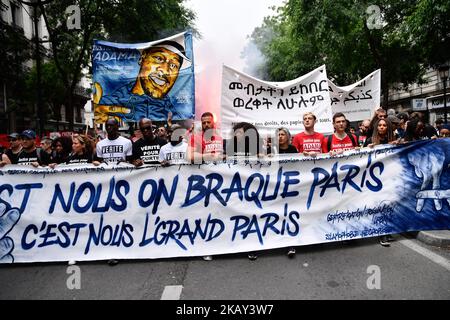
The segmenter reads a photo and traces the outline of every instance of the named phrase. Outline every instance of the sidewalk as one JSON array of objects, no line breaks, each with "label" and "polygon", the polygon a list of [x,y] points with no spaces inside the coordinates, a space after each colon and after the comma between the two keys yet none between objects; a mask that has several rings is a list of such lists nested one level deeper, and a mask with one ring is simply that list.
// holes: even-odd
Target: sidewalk
[{"label": "sidewalk", "polygon": [[436,230],[432,231],[419,231],[416,238],[420,241],[433,246],[446,248],[450,248],[450,230]]}]

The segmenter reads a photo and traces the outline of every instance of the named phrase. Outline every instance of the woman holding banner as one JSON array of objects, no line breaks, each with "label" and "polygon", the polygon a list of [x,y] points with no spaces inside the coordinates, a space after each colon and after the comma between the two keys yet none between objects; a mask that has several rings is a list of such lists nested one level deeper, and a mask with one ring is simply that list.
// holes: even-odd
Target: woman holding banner
[{"label": "woman holding banner", "polygon": [[[369,147],[371,148],[377,145],[383,144],[387,144],[392,143],[396,141],[392,124],[388,118],[381,118],[375,122],[374,126],[374,130],[371,136],[367,138],[364,144],[364,147]],[[389,241],[393,239],[388,235],[383,236],[379,237],[379,243],[383,246],[387,247],[391,246]]]},{"label": "woman holding banner", "polygon": [[[296,154],[298,153],[297,148],[293,146],[290,142],[291,142],[291,136],[290,132],[287,128],[283,127],[277,129],[278,143],[278,153],[283,154]],[[289,258],[293,258],[295,256],[296,252],[295,248],[291,246],[288,250],[287,255]]]},{"label": "woman holding banner", "polygon": [[72,147],[72,152],[66,161],[66,164],[81,164],[92,163],[93,157],[93,143],[88,136],[79,134],[81,135],[74,136],[72,140],[73,140]]},{"label": "woman holding banner", "polygon": [[391,143],[396,140],[394,134],[393,126],[389,119],[385,118],[386,119],[382,118],[375,122],[374,126],[374,130],[371,136],[367,138],[364,144],[364,147],[371,147],[382,144],[387,144]]}]

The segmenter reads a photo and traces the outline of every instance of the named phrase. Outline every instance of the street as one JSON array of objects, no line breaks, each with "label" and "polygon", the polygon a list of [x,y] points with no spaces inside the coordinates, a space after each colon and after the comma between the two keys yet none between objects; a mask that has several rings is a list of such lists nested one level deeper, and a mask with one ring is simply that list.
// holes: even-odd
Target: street
[{"label": "street", "polygon": [[152,300],[169,299],[194,300],[279,300],[324,299],[364,300],[403,299],[450,299],[450,249],[436,248],[402,235],[395,235],[390,247],[381,247],[375,237],[350,241],[299,247],[295,259],[290,259],[285,255],[286,249],[279,249],[262,252],[256,261],[250,261],[244,253],[216,256],[213,261],[204,261],[199,257],[153,260],[135,260],[121,261],[117,266],[110,266],[104,261],[76,263],[80,270],[79,289],[71,287],[67,263],[45,263],[4,265],[0,266],[0,299],[88,299],[147,299]]}]

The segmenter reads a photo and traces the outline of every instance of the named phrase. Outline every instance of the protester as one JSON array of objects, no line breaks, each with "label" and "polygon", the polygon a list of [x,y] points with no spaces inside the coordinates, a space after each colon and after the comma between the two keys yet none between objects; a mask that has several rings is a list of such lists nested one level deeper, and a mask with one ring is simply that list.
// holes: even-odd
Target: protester
[{"label": "protester", "polygon": [[10,145],[10,147],[3,153],[1,158],[0,167],[2,167],[9,164],[16,163],[17,163],[19,154],[22,150],[22,140],[21,136],[17,133],[12,133],[8,135],[8,141]]},{"label": "protester", "polygon": [[132,143],[130,140],[120,136],[118,131],[119,125],[117,119],[109,119],[106,123],[107,138],[104,139],[97,143],[96,148],[96,161],[103,162],[107,164],[117,164],[121,162],[131,162],[132,156]]},{"label": "protester", "polygon": [[73,137],[72,149],[72,153],[71,153],[66,161],[66,164],[84,164],[93,162],[93,142],[88,136],[81,134]]},{"label": "protester", "polygon": [[142,133],[140,129],[135,129],[137,130],[134,130],[132,135],[131,138],[132,143],[134,143],[140,139],[144,137],[143,136]]},{"label": "protester", "polygon": [[443,124],[440,130],[440,136],[438,137],[443,138],[450,137],[450,124]]},{"label": "protester", "polygon": [[198,163],[214,161],[218,161],[223,159],[223,139],[217,130],[215,121],[214,120],[213,114],[209,112],[204,112],[201,117],[201,125],[202,129],[201,134],[192,134],[189,140],[189,146],[190,158],[194,163]]},{"label": "protester", "polygon": [[255,126],[247,122],[239,122],[233,126],[233,137],[229,140],[224,140],[224,152],[227,157],[244,157],[255,156],[262,157],[263,146],[263,142],[260,136],[258,131]]},{"label": "protester", "polygon": [[280,127],[282,128],[277,129],[278,143],[278,153],[282,154],[291,153],[295,154],[298,153],[297,149],[290,143],[291,139],[291,135],[289,130],[284,127]]},{"label": "protester", "polygon": [[[93,163],[95,166],[99,163],[103,162],[109,165],[115,165],[121,162],[131,162],[132,156],[132,144],[131,140],[125,138],[119,135],[118,128],[119,130],[119,122],[115,119],[110,119],[106,121],[106,125],[107,137],[97,143],[96,148],[96,157]],[[110,259],[107,263],[112,266],[118,264],[118,260],[114,259]]]},{"label": "protester", "polygon": [[425,136],[429,139],[434,139],[438,137],[438,133],[436,129],[431,125],[427,123],[426,123],[424,114],[420,112],[413,112],[410,116],[410,120],[414,120],[415,119],[420,120],[424,127],[423,130],[424,137]]},{"label": "protester", "polygon": [[329,152],[331,156],[338,154],[342,154],[344,151],[359,148],[356,137],[352,134],[348,134],[346,131],[346,126],[347,124],[345,116],[343,113],[336,113],[333,117],[333,125],[335,129],[335,133],[325,138],[322,145],[323,145],[324,152]]},{"label": "protester", "polygon": [[292,142],[293,146],[301,153],[305,155],[314,157],[318,154],[323,152],[322,144],[324,139],[324,135],[315,131],[314,127],[317,121],[316,116],[312,112],[308,112],[303,115],[303,119],[304,131],[295,135]]},{"label": "protester", "polygon": [[367,132],[367,136],[369,137],[372,136],[374,129],[374,124],[380,119],[388,118],[387,117],[387,112],[381,107],[379,107],[375,112],[370,122],[369,128]]},{"label": "protester", "polygon": [[[239,122],[233,126],[233,135],[232,139],[228,140],[224,140],[224,152],[227,157],[241,157],[258,156],[262,156],[263,144],[258,131],[256,127],[248,122]],[[258,259],[258,252],[249,252],[248,257],[251,261]]]},{"label": "protester", "polygon": [[153,129],[152,120],[144,118],[139,121],[139,129],[142,134],[142,138],[133,143],[132,162],[137,167],[141,166],[145,164],[159,164],[159,155],[161,147],[165,145],[166,141],[153,134]]},{"label": "protester", "polygon": [[361,148],[364,145],[365,141],[367,138],[367,134],[370,124],[370,120],[368,119],[364,119],[359,125],[359,129],[357,133],[358,144]]},{"label": "protester", "polygon": [[444,124],[444,120],[440,118],[435,121],[435,128],[438,134],[439,137],[440,135],[440,129],[441,131]]},{"label": "protester", "polygon": [[57,138],[52,142],[52,147],[54,151],[50,161],[49,167],[54,168],[56,165],[61,164],[65,164],[72,150],[72,139],[66,136],[62,136]]},{"label": "protester", "polygon": [[[223,159],[223,140],[217,130],[213,114],[209,112],[204,112],[201,117],[201,127],[202,129],[200,134],[196,134],[194,133],[190,136],[188,149],[189,157],[193,163],[200,163],[205,162],[218,161]],[[210,261],[213,259],[211,255],[203,256],[204,261]]]},{"label": "protester", "polygon": [[168,131],[166,127],[165,126],[161,126],[157,128],[157,136],[161,139],[167,142],[168,142]]},{"label": "protester", "polygon": [[28,165],[32,165],[33,167],[37,167],[43,165],[47,165],[50,159],[46,153],[40,148],[36,148],[36,133],[32,130],[26,130],[21,133],[22,143],[22,150],[18,154],[17,158],[17,162],[11,164]]},{"label": "protester", "polygon": [[164,166],[179,164],[188,164],[188,144],[182,140],[187,130],[178,124],[173,124],[168,131],[169,135],[169,143],[160,148],[159,159],[160,163]]},{"label": "protester", "polygon": [[[296,148],[291,144],[290,143],[291,139],[291,135],[289,130],[284,127],[280,127],[282,128],[277,129],[278,141],[278,153],[281,154],[297,154],[298,152]],[[295,257],[296,251],[294,247],[290,247],[287,252],[287,257],[291,258]]]},{"label": "protester", "polygon": [[394,133],[397,140],[398,138],[400,141],[404,138],[406,127],[406,123],[407,123],[409,119],[409,115],[406,113],[401,112],[403,113],[397,113],[397,118],[401,120],[400,121],[398,128],[397,128]]},{"label": "protester", "polygon": [[46,152],[50,157],[51,159],[53,152],[53,150],[52,145],[53,141],[51,138],[46,136],[41,139],[41,147],[45,153]]},{"label": "protester", "polygon": [[420,140],[428,139],[428,137],[425,132],[425,124],[419,118],[415,118],[407,122],[406,129],[404,139],[403,138],[404,142],[408,142]]},{"label": "protester", "polygon": [[386,113],[388,117],[391,116],[395,116],[396,112],[394,109],[390,108],[391,109],[388,109]]},{"label": "protester", "polygon": [[364,147],[373,147],[377,145],[383,144],[387,144],[395,141],[394,132],[392,124],[389,120],[389,118],[385,118],[387,119],[382,119],[378,120],[375,124],[375,129],[371,137],[368,137],[365,142]]},{"label": "protester", "polygon": [[391,122],[393,131],[394,142],[393,140],[391,143],[394,144],[400,143],[401,139],[398,137],[396,133],[398,129],[399,129],[401,124],[401,121],[397,116],[393,115],[389,115],[387,119]]},{"label": "protester", "polygon": [[[395,141],[395,139],[393,127],[389,119],[390,115],[387,119],[379,119],[375,124],[375,129],[371,137],[368,137],[364,145],[364,146],[373,147],[377,145],[391,143]],[[379,243],[383,246],[387,247],[390,246],[390,241],[393,239],[386,235],[379,237]]]}]

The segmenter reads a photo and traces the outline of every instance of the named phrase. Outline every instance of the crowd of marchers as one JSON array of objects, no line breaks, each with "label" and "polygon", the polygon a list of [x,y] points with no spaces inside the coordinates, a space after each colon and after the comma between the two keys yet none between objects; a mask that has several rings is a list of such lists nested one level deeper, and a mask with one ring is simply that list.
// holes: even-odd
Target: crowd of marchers
[{"label": "crowd of marchers", "polygon": [[[358,129],[352,128],[344,113],[334,113],[332,120],[334,132],[328,136],[314,130],[318,119],[312,112],[306,112],[302,116],[304,130],[292,137],[289,129],[282,127],[277,129],[273,137],[262,137],[255,126],[247,122],[237,122],[232,129],[232,137],[224,139],[217,127],[212,113],[206,112],[201,115],[201,130],[196,130],[194,126],[187,128],[168,119],[168,124],[156,128],[150,119],[144,118],[138,122],[140,136],[129,139],[120,135],[118,121],[113,118],[107,120],[105,125],[107,135],[103,138],[77,133],[67,136],[61,136],[54,139],[43,136],[39,148],[36,144],[36,133],[32,130],[26,130],[21,133],[12,133],[8,135],[9,148],[1,154],[0,168],[12,164],[23,165],[56,167],[64,165],[83,164],[91,164],[97,166],[101,164],[116,165],[124,162],[139,167],[145,165],[158,165],[167,166],[179,164],[221,162],[230,157],[270,157],[277,154],[302,154],[309,157],[315,157],[320,154],[328,153],[331,157],[349,150],[386,144],[400,144],[418,140],[450,137],[450,126],[441,119],[436,120],[434,127],[426,123],[422,113],[396,113],[391,109],[387,111],[378,107],[372,118],[360,122]],[[390,237],[382,236],[379,242],[384,246],[389,246]],[[287,255],[291,257],[295,255],[295,248],[290,248]],[[249,259],[257,259],[257,253],[249,253]],[[205,256],[204,260],[210,260],[211,256]]]}]

